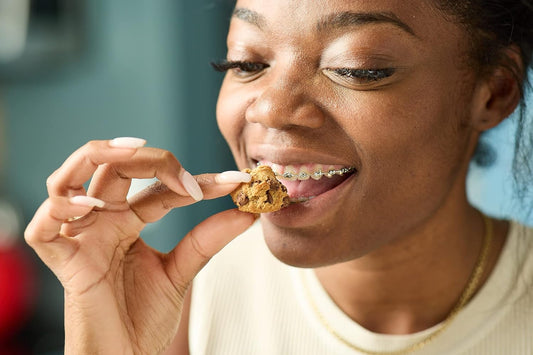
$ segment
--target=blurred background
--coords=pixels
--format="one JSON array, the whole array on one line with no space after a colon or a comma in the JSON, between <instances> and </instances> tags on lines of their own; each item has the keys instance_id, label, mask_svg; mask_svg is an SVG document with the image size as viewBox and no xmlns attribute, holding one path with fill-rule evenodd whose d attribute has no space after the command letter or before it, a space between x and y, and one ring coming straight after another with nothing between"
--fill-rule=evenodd
<instances>
[{"instance_id":1,"label":"blurred background","mask_svg":"<svg viewBox=\"0 0 533 355\"><path fill-rule=\"evenodd\" d=\"M5 215L0 224L16 242L0 254L0 354L60 354L63 344L63 293L56 279L22 242L23 229L39 205L46 197L45 180L71 152L88 140L130 136L146 138L149 146L157 146L172 151L190 173L217 172L235 168L233 161L215 123L215 104L222 75L213 71L208 62L225 57L225 37L232 7L231 1L219 0L175 1L168 0L0 0L0 143L2 162L0 193L1 201L6 201ZM143 236L151 245L163 251L171 249L186 232L206 216L232 205L228 198L215 201L209 201L172 212L162 221L147 228ZM32 303L28 321L21 324L27 303ZM12 270L24 270L31 269L15 278ZM26 293L34 294L29 300L17 298ZM8 325L19 332L9 332Z\"/></svg>"},{"instance_id":2,"label":"blurred background","mask_svg":"<svg viewBox=\"0 0 533 355\"><path fill-rule=\"evenodd\" d=\"M58 281L39 261L21 239L24 228L41 202L46 198L45 180L70 153L88 140L130 136L146 138L149 144L172 151L191 173L217 172L234 168L233 161L215 123L215 103L222 76L211 69L208 62L225 57L225 39L232 1L222 0L175 1L169 0L0 0L0 190L0 354L61 354L63 345L63 294ZM489 168L473 167L469 178L470 198L487 212L499 216L511 216L529 223L524 212L513 200L510 167L513 150L513 119L486 137L498 152L496 162ZM185 233L201 220L219 210L231 207L229 199L204 202L172 212L160 222L148 227L143 236L153 247L163 251L170 250ZM135 188L142 188L146 183L138 180Z\"/></svg>"}]
</instances>

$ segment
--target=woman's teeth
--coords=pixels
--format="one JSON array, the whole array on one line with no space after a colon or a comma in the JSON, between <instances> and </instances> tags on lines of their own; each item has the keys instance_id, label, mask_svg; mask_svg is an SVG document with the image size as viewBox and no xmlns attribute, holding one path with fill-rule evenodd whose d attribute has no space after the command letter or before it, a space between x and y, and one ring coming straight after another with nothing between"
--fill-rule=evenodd
<instances>
[{"instance_id":1,"label":"woman's teeth","mask_svg":"<svg viewBox=\"0 0 533 355\"><path fill-rule=\"evenodd\" d=\"M356 167L337 165L315 164L280 165L265 160L257 162L257 165L269 165L287 190L291 203L303 203L309 201L322 194L336 187L348 178L347 176L357 172ZM321 179L326 176L329 179Z\"/></svg>"},{"instance_id":2,"label":"woman's teeth","mask_svg":"<svg viewBox=\"0 0 533 355\"><path fill-rule=\"evenodd\" d=\"M331 165L314 164L304 165L297 167L291 165L285 166L264 162L258 162L257 165L269 165L278 177L285 180L294 181L298 180L302 181L310 179L318 180L324 177L342 176L342 175L354 172L356 169L353 167L343 167Z\"/></svg>"},{"instance_id":3,"label":"woman's teeth","mask_svg":"<svg viewBox=\"0 0 533 355\"><path fill-rule=\"evenodd\" d=\"M302 195L302 197L290 198L289 201L291 203L301 203L306 202L316 197L316 196L303 197Z\"/></svg>"}]
</instances>

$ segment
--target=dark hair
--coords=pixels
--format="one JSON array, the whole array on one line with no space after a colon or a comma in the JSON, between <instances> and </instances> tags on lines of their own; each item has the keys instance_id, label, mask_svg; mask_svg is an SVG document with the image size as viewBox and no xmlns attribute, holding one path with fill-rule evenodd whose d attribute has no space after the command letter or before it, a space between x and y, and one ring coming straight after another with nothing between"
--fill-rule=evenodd
<instances>
[{"instance_id":1,"label":"dark hair","mask_svg":"<svg viewBox=\"0 0 533 355\"><path fill-rule=\"evenodd\" d=\"M528 77L528 69L532 66L533 46L533 0L437 0L438 8L451 16L452 20L464 26L470 37L471 46L469 56L469 62L480 75L487 73L498 67L504 67L512 73L519 84L522 97L515 116L516 121L515 149L513 161L513 176L519 202L524 202L531 197L533 186L532 180L533 164L532 158L533 152L533 117L527 117L525 94L531 87ZM473 159L476 164L483 166L489 165L495 158L494 148L488 146L482 138ZM518 50L522 62L520 67L509 55L509 49ZM528 207L530 213L533 207Z\"/></svg>"}]
</instances>

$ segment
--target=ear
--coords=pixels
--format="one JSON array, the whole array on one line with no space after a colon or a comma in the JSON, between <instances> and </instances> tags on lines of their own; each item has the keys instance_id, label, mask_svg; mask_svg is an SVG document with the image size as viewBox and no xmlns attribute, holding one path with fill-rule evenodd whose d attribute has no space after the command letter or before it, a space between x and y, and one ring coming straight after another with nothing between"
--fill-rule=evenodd
<instances>
[{"instance_id":1,"label":"ear","mask_svg":"<svg viewBox=\"0 0 533 355\"><path fill-rule=\"evenodd\" d=\"M474 102L472 116L472 126L479 131L484 131L496 126L506 118L511 115L518 105L521 98L521 94L519 78L523 69L522 61L518 51L514 48L509 48L505 53L508 61L513 63L518 70L518 76L514 75L509 67L499 66L479 80L474 97Z\"/></svg>"}]
</instances>

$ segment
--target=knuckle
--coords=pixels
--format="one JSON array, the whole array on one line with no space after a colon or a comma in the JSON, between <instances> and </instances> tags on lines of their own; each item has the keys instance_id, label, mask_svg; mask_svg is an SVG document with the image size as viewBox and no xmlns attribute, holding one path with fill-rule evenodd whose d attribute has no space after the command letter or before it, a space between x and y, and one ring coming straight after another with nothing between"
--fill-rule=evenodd
<instances>
[{"instance_id":1,"label":"knuckle","mask_svg":"<svg viewBox=\"0 0 533 355\"><path fill-rule=\"evenodd\" d=\"M206 262L210 257L209 255L202 246L194 231L191 231L190 236L190 241L192 249L195 251L200 258Z\"/></svg>"},{"instance_id":2,"label":"knuckle","mask_svg":"<svg viewBox=\"0 0 533 355\"><path fill-rule=\"evenodd\" d=\"M93 150L98 149L101 144L101 142L96 140L90 140L83 146L82 147L83 150Z\"/></svg>"},{"instance_id":3,"label":"knuckle","mask_svg":"<svg viewBox=\"0 0 533 355\"><path fill-rule=\"evenodd\" d=\"M106 164L99 165L98 168L98 172L99 172L101 176L114 177L122 179L127 179L129 181L130 177L125 170L125 168L122 164L114 163L104 163Z\"/></svg>"},{"instance_id":4,"label":"knuckle","mask_svg":"<svg viewBox=\"0 0 533 355\"><path fill-rule=\"evenodd\" d=\"M141 225L137 228L141 229L147 224L151 222L151 220L147 219L143 214L141 209L139 207L132 205L130 205L130 208L133 214L136 218L139 225Z\"/></svg>"},{"instance_id":5,"label":"knuckle","mask_svg":"<svg viewBox=\"0 0 533 355\"><path fill-rule=\"evenodd\" d=\"M57 169L51 174L50 174L46 180L46 186L49 187L54 185L56 180L56 178L58 174L59 169Z\"/></svg>"},{"instance_id":6,"label":"knuckle","mask_svg":"<svg viewBox=\"0 0 533 355\"><path fill-rule=\"evenodd\" d=\"M160 204L161 202L161 207L163 211L169 211L173 209L175 207L171 200L163 199L161 199Z\"/></svg>"},{"instance_id":7,"label":"knuckle","mask_svg":"<svg viewBox=\"0 0 533 355\"><path fill-rule=\"evenodd\" d=\"M164 157L167 162L172 164L175 165L179 166L181 165L179 161L174 154L168 151L166 151Z\"/></svg>"},{"instance_id":8,"label":"knuckle","mask_svg":"<svg viewBox=\"0 0 533 355\"><path fill-rule=\"evenodd\" d=\"M39 241L40 237L39 231L40 227L38 224L36 225L35 221L32 221L26 228L23 233L24 241L30 246L35 249Z\"/></svg>"},{"instance_id":9,"label":"knuckle","mask_svg":"<svg viewBox=\"0 0 533 355\"><path fill-rule=\"evenodd\" d=\"M31 225L29 225L24 232L24 239L27 244L33 247L35 239L35 234Z\"/></svg>"},{"instance_id":10,"label":"knuckle","mask_svg":"<svg viewBox=\"0 0 533 355\"><path fill-rule=\"evenodd\" d=\"M54 220L58 221L62 220L58 217L58 212L62 210L61 209L57 204L59 202L59 198L50 198L44 202L42 206L42 209L45 214L50 218Z\"/></svg>"},{"instance_id":11,"label":"knuckle","mask_svg":"<svg viewBox=\"0 0 533 355\"><path fill-rule=\"evenodd\" d=\"M164 150L159 153L158 159L154 163L154 171L156 176L162 174L172 172L179 172L182 168L181 164L174 154L168 151Z\"/></svg>"},{"instance_id":12,"label":"knuckle","mask_svg":"<svg viewBox=\"0 0 533 355\"><path fill-rule=\"evenodd\" d=\"M192 281L187 278L176 264L174 261L174 267L173 265L175 276L173 279L173 284L174 286L179 300L183 300L184 297L192 282Z\"/></svg>"},{"instance_id":13,"label":"knuckle","mask_svg":"<svg viewBox=\"0 0 533 355\"><path fill-rule=\"evenodd\" d=\"M99 163L93 160L94 158L92 157L97 156L97 153L102 147L101 141L92 140L88 142L83 146L76 152L73 154L78 154L82 157L80 159L83 164L90 165L99 165Z\"/></svg>"},{"instance_id":14,"label":"knuckle","mask_svg":"<svg viewBox=\"0 0 533 355\"><path fill-rule=\"evenodd\" d=\"M54 178L55 177L51 176L46 179L46 186L49 191L54 185Z\"/></svg>"},{"instance_id":15,"label":"knuckle","mask_svg":"<svg viewBox=\"0 0 533 355\"><path fill-rule=\"evenodd\" d=\"M83 166L91 166L94 168L95 168L102 163L99 162L94 160L94 159L88 151L85 152L84 151L81 157L81 162Z\"/></svg>"},{"instance_id":16,"label":"knuckle","mask_svg":"<svg viewBox=\"0 0 533 355\"><path fill-rule=\"evenodd\" d=\"M174 154L169 151L164 150L166 151L162 151L160 158L161 162L165 164L178 164L179 166L179 162L177 159L174 155Z\"/></svg>"}]
</instances>

